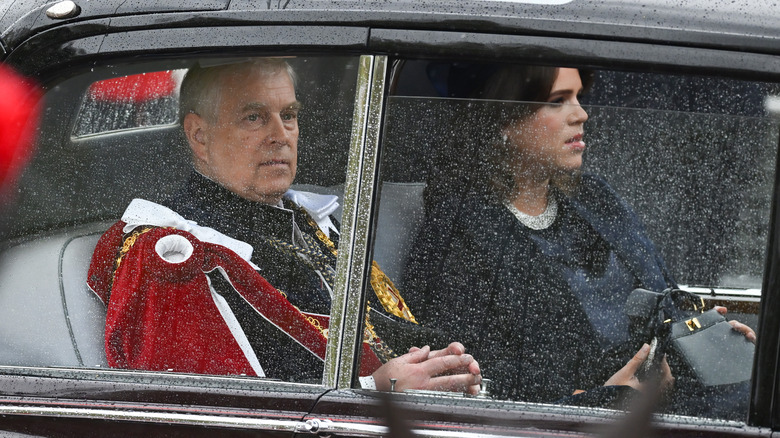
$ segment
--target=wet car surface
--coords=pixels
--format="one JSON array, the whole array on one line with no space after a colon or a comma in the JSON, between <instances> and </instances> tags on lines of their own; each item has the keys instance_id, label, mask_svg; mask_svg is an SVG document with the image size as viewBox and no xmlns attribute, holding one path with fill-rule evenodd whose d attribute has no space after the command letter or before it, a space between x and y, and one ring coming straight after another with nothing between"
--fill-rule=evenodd
<instances>
[{"instance_id":1,"label":"wet car surface","mask_svg":"<svg viewBox=\"0 0 780 438\"><path fill-rule=\"evenodd\" d=\"M780 91L780 17L772 2L679 2L490 1L201 1L175 5L152 1L50 2L9 0L0 5L0 54L2 62L39 83L45 94L35 157L20 180L15 199L3 211L0 292L0 430L22 436L244 436L589 436L649 429L660 436L771 436L778 427L778 328L777 149L780 143L777 101ZM594 72L594 84L580 100L588 115L584 171L602 176L638 215L681 288L698 294L709 304L729 307L729 317L746 323L758 333L748 398L737 411L710 409L651 414L638 408L634 417L621 410L578 406L559 400L503 399L495 386L478 396L442 392L410 391L389 394L361 388L357 378L371 259L399 286L408 284L408 260L428 216L426 196L442 158L468 155L453 145L453 121L478 113L487 105L447 81L462 66L500 66L508 63L572 67ZM259 57L285 57L298 73L296 92L301 103L298 175L293 188L340 197L341 238L327 348L321 382L109 368L104 349L105 305L86 286L87 269L97 241L135 197L158 202L173 194L192 171L178 116L178 87L185 72L196 65L219 65Z\"/></svg>"}]
</instances>

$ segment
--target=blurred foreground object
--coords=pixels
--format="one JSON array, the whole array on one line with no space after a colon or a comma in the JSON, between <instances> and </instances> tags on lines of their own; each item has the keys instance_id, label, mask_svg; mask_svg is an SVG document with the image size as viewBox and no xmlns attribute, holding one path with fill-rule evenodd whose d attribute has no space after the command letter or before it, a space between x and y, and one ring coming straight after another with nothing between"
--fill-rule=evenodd
<instances>
[{"instance_id":1,"label":"blurred foreground object","mask_svg":"<svg viewBox=\"0 0 780 438\"><path fill-rule=\"evenodd\" d=\"M17 179L32 154L39 116L41 92L39 88L29 80L21 76L5 65L0 64L0 119L0 199L6 201L15 187Z\"/></svg>"}]
</instances>

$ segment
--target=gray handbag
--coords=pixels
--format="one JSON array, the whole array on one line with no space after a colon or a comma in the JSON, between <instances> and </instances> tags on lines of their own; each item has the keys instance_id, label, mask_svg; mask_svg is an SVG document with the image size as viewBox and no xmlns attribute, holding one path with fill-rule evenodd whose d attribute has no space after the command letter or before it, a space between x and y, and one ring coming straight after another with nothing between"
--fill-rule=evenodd
<instances>
[{"instance_id":1,"label":"gray handbag","mask_svg":"<svg viewBox=\"0 0 780 438\"><path fill-rule=\"evenodd\" d=\"M704 302L701 297L680 289L668 289L661 293L640 289L633 291L626 306L629 316L637 317L644 312L641 319L647 323L642 330L644 339L651 339L651 355L641 370L644 375L657 368L665 354L675 376L694 380L704 387L711 387L739 383L749 380L751 376L755 346L740 333L734 330L723 315L719 314L715 309L704 311Z\"/></svg>"},{"instance_id":2,"label":"gray handbag","mask_svg":"<svg viewBox=\"0 0 780 438\"><path fill-rule=\"evenodd\" d=\"M668 348L680 360L703 386L711 386L731 384L749 380L751 376L755 346L740 333L734 330L723 315L719 314L714 308L705 312L671 323Z\"/></svg>"}]
</instances>

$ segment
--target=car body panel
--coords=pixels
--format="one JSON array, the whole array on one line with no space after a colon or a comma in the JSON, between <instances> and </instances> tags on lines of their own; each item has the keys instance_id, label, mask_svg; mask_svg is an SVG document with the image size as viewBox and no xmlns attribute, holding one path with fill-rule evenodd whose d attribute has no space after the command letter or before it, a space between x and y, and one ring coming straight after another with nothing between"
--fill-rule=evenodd
<instances>
[{"instance_id":1,"label":"car body panel","mask_svg":"<svg viewBox=\"0 0 780 438\"><path fill-rule=\"evenodd\" d=\"M106 24L108 33L123 28L122 16L133 14L134 27L165 25L169 27L200 26L211 23L236 24L261 21L268 24L301 23L350 23L355 26L381 27L392 22L394 28L455 30L466 32L504 34L522 33L530 35L586 37L597 40L650 41L665 41L670 45L676 45L734 49L763 53L777 53L779 35L772 15L761 11L772 11L771 0L759 4L747 1L687 3L683 12L678 3L669 0L640 2L629 4L621 2L588 2L576 1L563 5L542 5L519 2L444 2L414 2L404 1L384 2L328 1L315 0L284 2L267 1L267 9L264 4L232 2L227 11L216 13L198 13L193 11L204 10L223 10L227 2L190 2L182 6L161 5L154 1L134 3L131 7L122 2L88 3L75 22L111 15L115 17ZM43 8L29 14L33 16L22 21L11 13L10 3L1 23L6 30L1 36L5 47L14 48L32 35L50 27L58 27L72 22L60 22L46 18ZM728 22L728 32L724 32L718 22ZM48 25L35 25L46 20ZM20 5L18 10L25 10L25 5Z\"/></svg>"}]
</instances>

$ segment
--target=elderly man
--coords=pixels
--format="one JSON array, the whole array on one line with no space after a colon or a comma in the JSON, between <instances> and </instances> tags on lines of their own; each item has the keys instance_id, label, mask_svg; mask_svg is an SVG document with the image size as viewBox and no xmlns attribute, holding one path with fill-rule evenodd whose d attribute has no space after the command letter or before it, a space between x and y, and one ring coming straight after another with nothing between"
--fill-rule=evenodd
<instances>
[{"instance_id":1,"label":"elderly man","mask_svg":"<svg viewBox=\"0 0 780 438\"><path fill-rule=\"evenodd\" d=\"M336 197L289 190L296 175L299 103L295 94L293 70L281 59L259 59L247 62L190 70L182 83L180 105L183 130L190 147L195 171L184 188L162 205L134 199L119 222L103 235L94 254L87 282L108 306L106 329L106 350L110 366L126 368L221 374L246 374L313 383L321 378L339 230L330 214L338 207ZM389 390L389 378L397 379L396 389L432 389L477 392L481 378L478 365L458 342L438 351L414 348L398 358L367 317L361 359L361 384ZM382 308L381 318L413 326L414 319L390 281L378 281L370 300L372 309ZM385 279L375 266L372 277Z\"/></svg>"}]
</instances>

